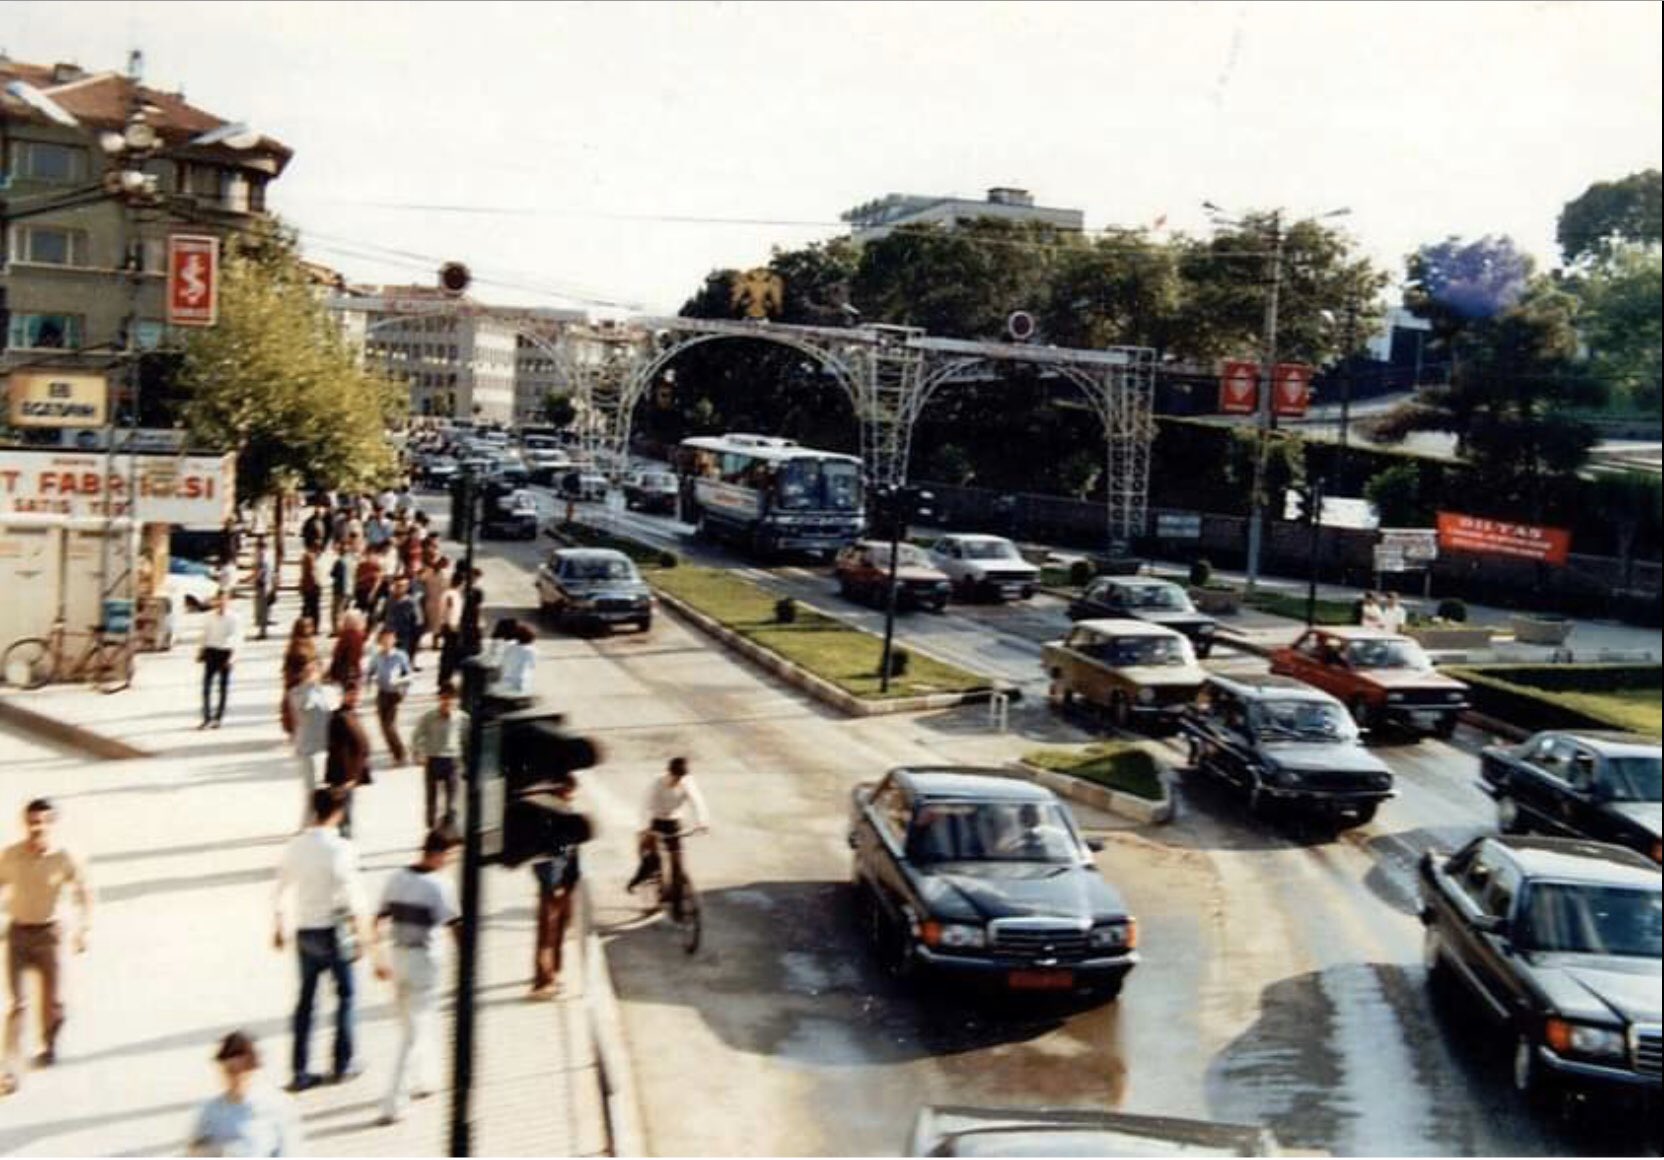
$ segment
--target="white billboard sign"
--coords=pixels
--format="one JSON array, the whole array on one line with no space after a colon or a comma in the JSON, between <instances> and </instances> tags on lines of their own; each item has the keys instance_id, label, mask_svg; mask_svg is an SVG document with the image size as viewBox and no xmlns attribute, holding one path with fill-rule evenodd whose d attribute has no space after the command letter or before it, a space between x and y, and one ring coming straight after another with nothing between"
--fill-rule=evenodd
<instances>
[{"instance_id":1,"label":"white billboard sign","mask_svg":"<svg viewBox=\"0 0 1664 1160\"><path fill-rule=\"evenodd\" d=\"M0 449L0 514L41 514L88 518L121 518L135 515L142 522L172 523L196 527L220 527L231 516L235 490L234 455L148 456L113 455L63 450L34 450Z\"/></svg>"}]
</instances>

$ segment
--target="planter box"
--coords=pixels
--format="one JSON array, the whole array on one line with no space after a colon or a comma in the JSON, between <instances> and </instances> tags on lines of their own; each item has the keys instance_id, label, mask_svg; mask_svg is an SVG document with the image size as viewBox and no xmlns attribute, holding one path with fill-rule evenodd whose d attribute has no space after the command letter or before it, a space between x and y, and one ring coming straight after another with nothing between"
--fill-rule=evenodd
<instances>
[{"instance_id":1,"label":"planter box","mask_svg":"<svg viewBox=\"0 0 1664 1160\"><path fill-rule=\"evenodd\" d=\"M1571 633L1575 623L1566 618L1555 616L1532 616L1514 615L1510 621L1517 642L1526 644L1556 646L1563 645Z\"/></svg>"},{"instance_id":2,"label":"planter box","mask_svg":"<svg viewBox=\"0 0 1664 1160\"><path fill-rule=\"evenodd\" d=\"M1233 589L1214 589L1189 586L1187 592L1198 611L1212 615L1232 615L1240 611L1242 596L1240 591Z\"/></svg>"},{"instance_id":3,"label":"planter box","mask_svg":"<svg viewBox=\"0 0 1664 1160\"><path fill-rule=\"evenodd\" d=\"M1493 630L1487 627L1454 626L1450 627L1423 627L1405 629L1406 634L1427 649L1440 651L1484 649L1491 647Z\"/></svg>"}]
</instances>

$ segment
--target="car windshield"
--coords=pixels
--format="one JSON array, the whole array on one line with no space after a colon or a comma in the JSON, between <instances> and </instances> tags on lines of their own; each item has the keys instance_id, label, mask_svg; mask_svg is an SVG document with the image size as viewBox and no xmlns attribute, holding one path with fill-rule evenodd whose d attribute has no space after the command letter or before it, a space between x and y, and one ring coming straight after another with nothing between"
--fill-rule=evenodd
<instances>
[{"instance_id":1,"label":"car windshield","mask_svg":"<svg viewBox=\"0 0 1664 1160\"><path fill-rule=\"evenodd\" d=\"M859 510L861 503L860 470L857 464L839 460L795 459L780 463L776 471L776 508L785 511L823 510L853 512Z\"/></svg>"},{"instance_id":2,"label":"car windshield","mask_svg":"<svg viewBox=\"0 0 1664 1160\"><path fill-rule=\"evenodd\" d=\"M636 578L633 566L626 558L580 558L564 561L562 574L565 578L576 580L632 580Z\"/></svg>"},{"instance_id":3,"label":"car windshield","mask_svg":"<svg viewBox=\"0 0 1664 1160\"><path fill-rule=\"evenodd\" d=\"M1516 940L1529 950L1656 958L1664 952L1664 898L1659 890L1553 883L1533 884L1523 906L1521 931L1516 932Z\"/></svg>"},{"instance_id":4,"label":"car windshield","mask_svg":"<svg viewBox=\"0 0 1664 1160\"><path fill-rule=\"evenodd\" d=\"M933 567L926 554L917 546L903 543L898 546L898 567L909 567L929 568ZM888 568L890 561L889 545L878 544L871 547L871 560L874 565L883 568Z\"/></svg>"},{"instance_id":5,"label":"car windshield","mask_svg":"<svg viewBox=\"0 0 1664 1160\"><path fill-rule=\"evenodd\" d=\"M1113 638L1097 655L1114 667L1157 666L1182 666L1194 663L1188 644L1181 638L1162 636L1130 636Z\"/></svg>"},{"instance_id":6,"label":"car windshield","mask_svg":"<svg viewBox=\"0 0 1664 1160\"><path fill-rule=\"evenodd\" d=\"M1020 558L1015 546L1006 541L996 540L987 541L967 541L962 544L964 558L975 560L1007 560Z\"/></svg>"},{"instance_id":7,"label":"car windshield","mask_svg":"<svg viewBox=\"0 0 1664 1160\"><path fill-rule=\"evenodd\" d=\"M1132 608L1167 611L1191 611L1191 605L1186 595L1177 586L1165 584L1143 585L1128 589L1128 606Z\"/></svg>"},{"instance_id":8,"label":"car windshield","mask_svg":"<svg viewBox=\"0 0 1664 1160\"><path fill-rule=\"evenodd\" d=\"M1326 702L1305 700L1269 700L1250 705L1250 718L1257 735L1269 739L1332 742L1356 741L1359 736L1357 727L1349 714L1340 706Z\"/></svg>"},{"instance_id":9,"label":"car windshield","mask_svg":"<svg viewBox=\"0 0 1664 1160\"><path fill-rule=\"evenodd\" d=\"M923 805L916 814L908 842L909 857L918 862L989 861L1071 864L1081 861L1081 848L1057 802L953 802Z\"/></svg>"},{"instance_id":10,"label":"car windshield","mask_svg":"<svg viewBox=\"0 0 1664 1160\"><path fill-rule=\"evenodd\" d=\"M1657 802L1664 798L1664 787L1661 783L1661 760L1659 756L1622 756L1607 759L1603 781L1610 786L1615 801Z\"/></svg>"},{"instance_id":11,"label":"car windshield","mask_svg":"<svg viewBox=\"0 0 1664 1160\"><path fill-rule=\"evenodd\" d=\"M1432 662L1416 642L1400 638L1352 641L1346 648L1345 657L1353 667L1366 670L1399 669L1418 671L1432 670Z\"/></svg>"}]
</instances>

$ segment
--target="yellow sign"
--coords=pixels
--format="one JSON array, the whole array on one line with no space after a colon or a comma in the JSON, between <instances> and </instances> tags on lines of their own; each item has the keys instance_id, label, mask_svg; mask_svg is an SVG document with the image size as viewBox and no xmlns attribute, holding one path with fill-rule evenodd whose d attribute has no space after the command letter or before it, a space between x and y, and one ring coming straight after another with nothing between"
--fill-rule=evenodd
<instances>
[{"instance_id":1,"label":"yellow sign","mask_svg":"<svg viewBox=\"0 0 1664 1160\"><path fill-rule=\"evenodd\" d=\"M731 288L731 304L742 317L751 320L765 320L778 314L783 306L784 283L780 276L768 268L754 268L736 276Z\"/></svg>"},{"instance_id":2,"label":"yellow sign","mask_svg":"<svg viewBox=\"0 0 1664 1160\"><path fill-rule=\"evenodd\" d=\"M106 422L108 399L108 385L105 375L48 371L19 371L8 375L8 389L10 421L13 426L64 428L104 426Z\"/></svg>"}]
</instances>

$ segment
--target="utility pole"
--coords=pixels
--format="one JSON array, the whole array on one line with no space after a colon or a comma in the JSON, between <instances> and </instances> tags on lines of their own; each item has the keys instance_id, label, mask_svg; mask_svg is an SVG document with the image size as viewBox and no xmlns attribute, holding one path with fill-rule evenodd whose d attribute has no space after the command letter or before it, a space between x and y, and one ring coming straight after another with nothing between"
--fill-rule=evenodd
<instances>
[{"instance_id":1,"label":"utility pole","mask_svg":"<svg viewBox=\"0 0 1664 1160\"><path fill-rule=\"evenodd\" d=\"M489 676L476 656L463 658L467 708L470 716L465 772L464 853L454 1039L449 1155L460 1158L472 1155L471 1097L473 1080L475 1016L482 859L481 820L482 798L481 786L484 690ZM473 470L465 470L458 483L464 545L463 572L463 618L476 614L469 604L474 585L477 489ZM468 636L466 622L461 635Z\"/></svg>"},{"instance_id":2,"label":"utility pole","mask_svg":"<svg viewBox=\"0 0 1664 1160\"><path fill-rule=\"evenodd\" d=\"M1271 417L1275 367L1279 293L1284 252L1284 237L1281 225L1281 209L1271 214L1271 249L1269 283L1265 314L1260 388L1257 401L1255 458L1250 500L1251 505L1247 549L1246 588L1250 594L1255 590L1259 574L1263 532L1265 501L1264 489L1268 438Z\"/></svg>"}]
</instances>

